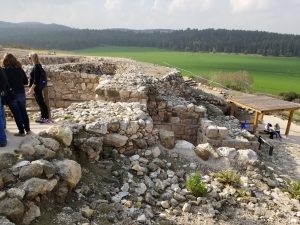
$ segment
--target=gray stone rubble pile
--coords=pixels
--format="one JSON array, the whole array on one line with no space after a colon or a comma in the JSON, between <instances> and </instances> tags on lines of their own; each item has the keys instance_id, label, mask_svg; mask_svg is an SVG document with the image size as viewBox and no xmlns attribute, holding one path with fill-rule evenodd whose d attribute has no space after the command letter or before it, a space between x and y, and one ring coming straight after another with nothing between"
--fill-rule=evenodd
<instances>
[{"instance_id":1,"label":"gray stone rubble pile","mask_svg":"<svg viewBox=\"0 0 300 225\"><path fill-rule=\"evenodd\" d=\"M240 224L241 220L250 220L257 224L299 224L300 210L299 200L291 199L288 193L284 193L281 189L286 186L284 180L274 172L273 168L269 168L255 159L244 162L240 185L234 186L221 184L213 173L209 172L202 176L201 180L205 183L208 189L208 196L196 197L186 188L186 181L190 173L201 170L201 163L193 162L171 150L164 150L154 146L128 158L122 154L113 159L109 159L106 163L112 165L116 163L117 167L110 169L111 175L122 182L111 188L103 195L90 197L90 193L84 185L77 187L78 199L85 199L82 207L65 208L63 212L58 215L56 221L63 223L69 221L80 224L128 224L135 220L139 224L163 224L169 221L185 224ZM223 154L227 151L219 149Z\"/></svg>"},{"instance_id":2,"label":"gray stone rubble pile","mask_svg":"<svg viewBox=\"0 0 300 225\"><path fill-rule=\"evenodd\" d=\"M1 167L0 176L0 214L6 217L11 221L17 224L30 224L33 220L41 215L40 208L44 201L47 202L49 197L55 199L59 202L63 202L72 189L76 186L81 178L81 166L75 161L67 158L68 154L72 158L72 154L70 146L73 141L73 131L67 126L59 125L51 128L41 136L30 137L23 142L16 154L10 153L4 153L0 154ZM0 218L1 224L13 224L2 218Z\"/></svg>"}]
</instances>

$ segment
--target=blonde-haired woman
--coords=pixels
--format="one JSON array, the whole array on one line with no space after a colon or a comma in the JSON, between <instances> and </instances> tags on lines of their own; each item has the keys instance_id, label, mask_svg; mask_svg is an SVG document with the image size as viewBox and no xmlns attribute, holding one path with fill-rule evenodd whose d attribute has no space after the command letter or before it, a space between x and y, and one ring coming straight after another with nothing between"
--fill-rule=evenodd
<instances>
[{"instance_id":1,"label":"blonde-haired woman","mask_svg":"<svg viewBox=\"0 0 300 225\"><path fill-rule=\"evenodd\" d=\"M37 120L36 121L36 122L41 123L49 123L49 112L43 96L43 88L45 87L42 83L42 78L43 80L42 74L44 71L41 64L40 63L38 55L36 53L32 53L28 56L31 61L33 65L33 69L30 73L30 79L29 86L30 88L28 92L30 95L34 94L36 101L39 106L41 113L41 118Z\"/></svg>"}]
</instances>

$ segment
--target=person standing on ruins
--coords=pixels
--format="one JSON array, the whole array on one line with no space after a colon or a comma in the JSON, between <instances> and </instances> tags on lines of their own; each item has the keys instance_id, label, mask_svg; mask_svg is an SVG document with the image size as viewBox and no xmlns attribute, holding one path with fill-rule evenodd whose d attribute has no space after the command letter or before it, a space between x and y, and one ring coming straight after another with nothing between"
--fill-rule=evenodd
<instances>
[{"instance_id":1,"label":"person standing on ruins","mask_svg":"<svg viewBox=\"0 0 300 225\"><path fill-rule=\"evenodd\" d=\"M13 115L18 128L19 132L14 135L17 136L25 136L25 130L27 135L31 133L29 119L26 108L26 97L24 85L28 85L28 79L22 67L21 63L17 60L15 56L11 54L5 54L5 55L2 61L2 65L4 68L5 75L8 82L7 99L7 103Z\"/></svg>"},{"instance_id":2,"label":"person standing on ruins","mask_svg":"<svg viewBox=\"0 0 300 225\"><path fill-rule=\"evenodd\" d=\"M45 102L43 94L43 88L45 87L44 83L47 81L43 81L43 74L45 73L43 68L41 64L40 63L38 55L36 53L32 53L28 56L31 61L33 65L33 69L30 73L30 82L29 84L30 88L28 92L29 96L30 95L34 94L36 101L39 106L41 113L41 118L37 120L36 121L36 122L41 123L49 123L49 113L48 108Z\"/></svg>"}]
</instances>

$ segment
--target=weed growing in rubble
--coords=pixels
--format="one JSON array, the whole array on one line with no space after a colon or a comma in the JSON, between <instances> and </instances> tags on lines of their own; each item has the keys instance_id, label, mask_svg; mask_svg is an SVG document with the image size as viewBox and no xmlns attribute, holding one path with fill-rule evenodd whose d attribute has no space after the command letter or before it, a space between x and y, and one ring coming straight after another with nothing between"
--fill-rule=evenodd
<instances>
[{"instance_id":1,"label":"weed growing in rubble","mask_svg":"<svg viewBox=\"0 0 300 225\"><path fill-rule=\"evenodd\" d=\"M300 181L293 181L289 183L287 188L283 190L286 192L289 192L293 198L300 200Z\"/></svg>"},{"instance_id":2,"label":"weed growing in rubble","mask_svg":"<svg viewBox=\"0 0 300 225\"><path fill-rule=\"evenodd\" d=\"M234 171L230 170L225 170L227 171L222 171L215 174L215 176L217 179L217 181L225 185L238 186L239 186L241 182L240 178L240 174L239 174Z\"/></svg>"},{"instance_id":3,"label":"weed growing in rubble","mask_svg":"<svg viewBox=\"0 0 300 225\"><path fill-rule=\"evenodd\" d=\"M192 174L188 177L186 184L187 188L194 196L198 197L202 197L206 195L207 195L208 192L207 187L205 183L201 181L201 176L199 172Z\"/></svg>"}]
</instances>

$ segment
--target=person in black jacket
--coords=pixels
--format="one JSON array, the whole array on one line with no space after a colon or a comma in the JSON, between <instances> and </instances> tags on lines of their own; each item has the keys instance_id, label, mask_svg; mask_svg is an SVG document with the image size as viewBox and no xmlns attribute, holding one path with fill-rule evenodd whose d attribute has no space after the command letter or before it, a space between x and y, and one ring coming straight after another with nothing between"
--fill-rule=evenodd
<instances>
[{"instance_id":1,"label":"person in black jacket","mask_svg":"<svg viewBox=\"0 0 300 225\"><path fill-rule=\"evenodd\" d=\"M1 110L3 110L2 103L2 99L0 96L0 147L5 147L7 144L7 139L5 131L4 126L3 116L2 116L4 112ZM4 95L5 90L7 86L7 81L4 76L5 76L0 67L0 90L1 96Z\"/></svg>"},{"instance_id":2,"label":"person in black jacket","mask_svg":"<svg viewBox=\"0 0 300 225\"><path fill-rule=\"evenodd\" d=\"M25 130L27 134L31 133L28 114L26 108L26 97L24 85L28 85L28 80L26 74L22 68L21 63L17 60L15 56L11 54L5 54L2 63L7 79L10 91L8 94L8 105L13 115L18 128L19 132L14 135L17 136L25 136Z\"/></svg>"},{"instance_id":3,"label":"person in black jacket","mask_svg":"<svg viewBox=\"0 0 300 225\"><path fill-rule=\"evenodd\" d=\"M34 66L30 74L30 82L29 84L30 88L28 92L30 96L31 95L34 94L37 103L38 103L41 113L41 118L37 120L36 121L36 122L43 123L49 123L49 112L43 96L43 89L44 87L41 82L42 80L42 69L43 71L42 65L41 65L37 54L35 53L31 53L29 57L29 58Z\"/></svg>"}]
</instances>

